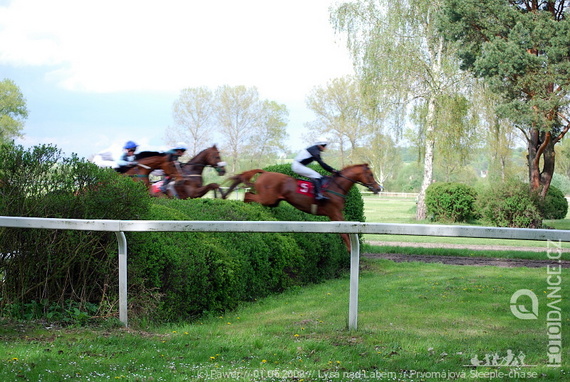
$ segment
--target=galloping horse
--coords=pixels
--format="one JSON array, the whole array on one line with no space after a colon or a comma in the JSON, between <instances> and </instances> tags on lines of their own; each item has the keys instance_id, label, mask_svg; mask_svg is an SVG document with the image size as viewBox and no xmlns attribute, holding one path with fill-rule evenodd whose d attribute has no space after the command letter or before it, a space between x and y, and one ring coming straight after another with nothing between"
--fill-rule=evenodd
<instances>
[{"instance_id":1,"label":"galloping horse","mask_svg":"<svg viewBox=\"0 0 570 382\"><path fill-rule=\"evenodd\" d=\"M376 194L382 190L382 186L377 183L372 172L367 164L359 164L346 167L340 173L333 175L323 189L330 199L326 201L316 201L310 189L311 184L280 173L269 172L259 169L250 170L229 178L232 182L224 198L238 185L242 183L255 189L255 193L249 192L245 193L244 203L256 202L266 206L274 207L284 200L296 208L307 213L324 216L328 216L331 221L344 221L343 211L346 195L354 184L358 183L366 187ZM350 242L348 234L341 234L345 244L350 252ZM256 174L260 175L252 182L251 180Z\"/></svg>"},{"instance_id":2,"label":"galloping horse","mask_svg":"<svg viewBox=\"0 0 570 382\"><path fill-rule=\"evenodd\" d=\"M226 163L222 162L218 148L215 145L204 150L199 153L187 163L181 163L180 168L184 178L184 182L175 184L174 189L178 198L182 199L199 198L206 194L210 190L216 191L220 186L216 183L204 185L202 175L205 167L209 166L213 167L220 176L225 175L226 172L225 167ZM168 190L166 195L173 196L172 192Z\"/></svg>"},{"instance_id":3,"label":"galloping horse","mask_svg":"<svg viewBox=\"0 0 570 382\"><path fill-rule=\"evenodd\" d=\"M132 177L135 180L139 180L144 182L146 186L150 188L149 174L156 169L162 169L166 175L173 177L177 183L183 181L184 179L180 172L176 168L169 155L162 153L150 151L145 151L138 153L135 157L136 165L132 167L122 167L116 170L124 175Z\"/></svg>"}]
</instances>

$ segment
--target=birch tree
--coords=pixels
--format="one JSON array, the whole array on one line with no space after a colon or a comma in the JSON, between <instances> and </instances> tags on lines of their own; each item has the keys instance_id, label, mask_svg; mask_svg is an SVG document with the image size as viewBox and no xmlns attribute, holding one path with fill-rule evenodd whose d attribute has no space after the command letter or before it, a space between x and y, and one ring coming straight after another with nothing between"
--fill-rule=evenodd
<instances>
[{"instance_id":1,"label":"birch tree","mask_svg":"<svg viewBox=\"0 0 570 382\"><path fill-rule=\"evenodd\" d=\"M233 86L221 86L216 91L216 119L220 129L220 135L224 143L224 147L229 159L231 171L236 172L242 159L246 162L251 163L251 158L261 159L260 155L265 155L284 148L284 141L287 135L286 131L288 111L285 106L272 101L260 99L257 87Z\"/></svg>"},{"instance_id":2,"label":"birch tree","mask_svg":"<svg viewBox=\"0 0 570 382\"><path fill-rule=\"evenodd\" d=\"M398 115L401 122L396 128L401 130L411 106L422 103L426 109L424 125L425 129L424 167L423 180L418 200L417 219L426 219L425 191L432 182L433 174L436 136L439 132L436 109L438 100L445 94L455 94L460 79L458 67L451 52L436 28L435 20L441 4L441 0L404 0L396 2L387 0L360 0L341 4L332 13L331 18L336 30L347 35L347 44L353 58L357 74L361 80L366 93L375 95L377 106Z\"/></svg>"},{"instance_id":3,"label":"birch tree","mask_svg":"<svg viewBox=\"0 0 570 382\"><path fill-rule=\"evenodd\" d=\"M0 144L8 142L13 138L22 136L21 132L23 128L25 119L28 117L28 112L25 99L18 86L11 79L5 79L0 82Z\"/></svg>"},{"instance_id":4,"label":"birch tree","mask_svg":"<svg viewBox=\"0 0 570 382\"><path fill-rule=\"evenodd\" d=\"M327 85L315 87L306 98L306 106L315 113L317 119L305 125L317 135L326 136L332 136L339 145L341 156L341 165L344 166L347 155L353 156L361 146L366 145L372 133L371 118L367 114L366 105L359 87L358 81L351 77L344 77L330 80ZM350 161L354 161L351 156Z\"/></svg>"},{"instance_id":5,"label":"birch tree","mask_svg":"<svg viewBox=\"0 0 570 382\"><path fill-rule=\"evenodd\" d=\"M194 156L199 152L212 144L212 131L215 109L215 105L212 91L204 87L198 88L187 88L182 90L178 99L174 102L172 112L174 123L174 127L166 131L166 137L169 144L179 141L185 141L188 145L188 154Z\"/></svg>"}]
</instances>

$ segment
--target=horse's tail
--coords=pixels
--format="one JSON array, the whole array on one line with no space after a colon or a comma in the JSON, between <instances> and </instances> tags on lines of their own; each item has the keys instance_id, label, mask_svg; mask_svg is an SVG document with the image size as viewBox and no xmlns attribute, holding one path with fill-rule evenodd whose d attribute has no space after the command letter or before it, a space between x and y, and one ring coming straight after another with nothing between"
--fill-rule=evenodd
<instances>
[{"instance_id":1,"label":"horse's tail","mask_svg":"<svg viewBox=\"0 0 570 382\"><path fill-rule=\"evenodd\" d=\"M265 171L261 169L252 169L254 170L249 170L233 176L227 179L224 183L231 182L231 183L228 189L225 193L222 190L222 199L226 199L229 194L239 185L243 183L246 187L253 187L251 180L254 176L260 173L264 173Z\"/></svg>"}]
</instances>

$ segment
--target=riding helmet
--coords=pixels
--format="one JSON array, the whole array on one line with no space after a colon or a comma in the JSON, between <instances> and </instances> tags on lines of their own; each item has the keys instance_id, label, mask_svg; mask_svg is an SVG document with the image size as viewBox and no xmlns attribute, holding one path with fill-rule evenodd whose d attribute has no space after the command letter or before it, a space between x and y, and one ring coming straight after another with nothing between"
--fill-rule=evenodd
<instances>
[{"instance_id":1,"label":"riding helmet","mask_svg":"<svg viewBox=\"0 0 570 382\"><path fill-rule=\"evenodd\" d=\"M316 145L323 146L327 146L328 142L327 140L323 138L320 138L316 140L314 144Z\"/></svg>"},{"instance_id":2,"label":"riding helmet","mask_svg":"<svg viewBox=\"0 0 570 382\"><path fill-rule=\"evenodd\" d=\"M125 143L124 148L125 149L136 149L138 146L135 142L131 141L129 141Z\"/></svg>"},{"instance_id":3,"label":"riding helmet","mask_svg":"<svg viewBox=\"0 0 570 382\"><path fill-rule=\"evenodd\" d=\"M177 142L175 148L174 146L174 150L182 150L186 151L187 149L187 145L183 142Z\"/></svg>"}]
</instances>

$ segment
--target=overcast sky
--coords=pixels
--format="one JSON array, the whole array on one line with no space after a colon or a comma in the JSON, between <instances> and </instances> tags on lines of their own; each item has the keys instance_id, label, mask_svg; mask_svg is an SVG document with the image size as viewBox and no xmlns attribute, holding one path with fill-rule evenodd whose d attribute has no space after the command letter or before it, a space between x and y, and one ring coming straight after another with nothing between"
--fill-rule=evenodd
<instances>
[{"instance_id":1,"label":"overcast sky","mask_svg":"<svg viewBox=\"0 0 570 382\"><path fill-rule=\"evenodd\" d=\"M74 152L86 157L110 147L116 150L127 140L136 140L141 150L166 148L164 138L166 129L173 124L171 109L181 90L190 87L206 86L213 90L222 85L257 87L262 98L285 104L290 112L288 132L290 136L289 145L296 150L306 144L300 140L303 124L315 118L305 107L305 99L312 87L325 85L328 80L352 73L352 66L345 46L334 32L329 20L329 6L339 3L335 0L90 0L0 0L0 77L14 80L24 94L30 114L24 130L25 138L16 141L26 147L40 143L54 143L67 154Z\"/></svg>"}]
</instances>

